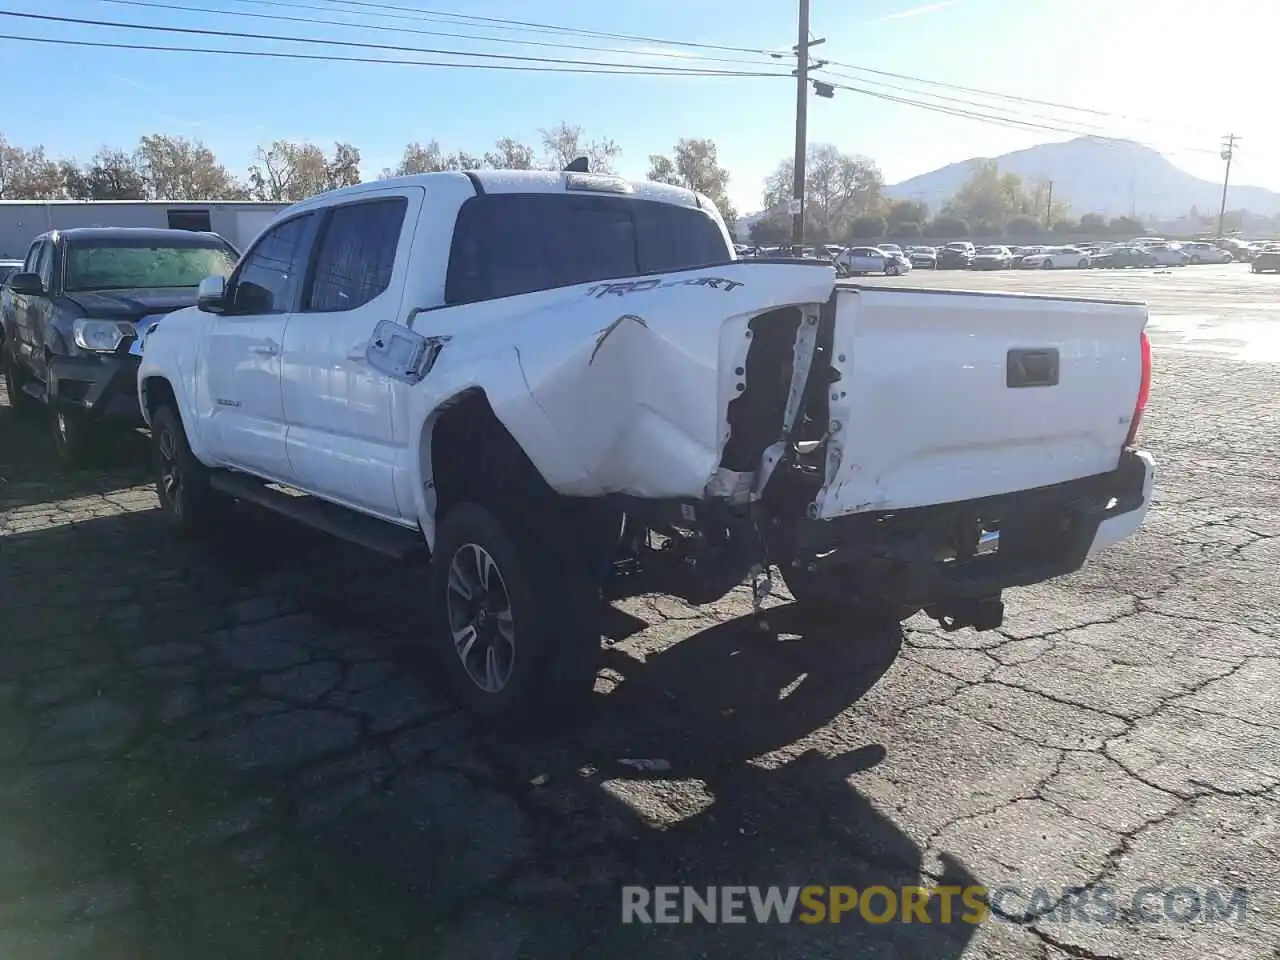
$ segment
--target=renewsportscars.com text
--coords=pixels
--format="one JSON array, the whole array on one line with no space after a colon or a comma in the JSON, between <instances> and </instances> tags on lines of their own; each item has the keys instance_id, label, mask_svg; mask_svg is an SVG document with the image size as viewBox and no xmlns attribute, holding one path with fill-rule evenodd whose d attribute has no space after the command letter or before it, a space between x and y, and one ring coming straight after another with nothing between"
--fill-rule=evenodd
<instances>
[{"instance_id":1,"label":"renewsportscars.com text","mask_svg":"<svg viewBox=\"0 0 1280 960\"><path fill-rule=\"evenodd\" d=\"M991 918L1015 922L1032 915L1042 922L1100 924L1125 923L1166 924L1231 922L1244 923L1248 912L1249 891L1242 887L1147 886L1124 892L1106 885L1088 889L1005 886L867 887L809 885L786 887L729 886L700 888L672 886L645 887L629 886L622 888L622 922L627 924L732 923L794 923L817 924L861 921L872 924L903 923L979 924Z\"/></svg>"}]
</instances>

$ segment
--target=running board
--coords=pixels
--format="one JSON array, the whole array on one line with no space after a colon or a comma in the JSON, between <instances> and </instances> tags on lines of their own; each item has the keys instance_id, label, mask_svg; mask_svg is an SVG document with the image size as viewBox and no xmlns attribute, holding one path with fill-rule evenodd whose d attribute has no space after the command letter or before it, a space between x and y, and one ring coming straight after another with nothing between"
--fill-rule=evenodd
<instances>
[{"instance_id":1,"label":"running board","mask_svg":"<svg viewBox=\"0 0 1280 960\"><path fill-rule=\"evenodd\" d=\"M224 494L256 505L323 532L395 559L403 559L425 549L425 539L419 531L411 530L368 516L301 492L291 493L243 474L225 470L214 470L210 476L210 487Z\"/></svg>"}]
</instances>

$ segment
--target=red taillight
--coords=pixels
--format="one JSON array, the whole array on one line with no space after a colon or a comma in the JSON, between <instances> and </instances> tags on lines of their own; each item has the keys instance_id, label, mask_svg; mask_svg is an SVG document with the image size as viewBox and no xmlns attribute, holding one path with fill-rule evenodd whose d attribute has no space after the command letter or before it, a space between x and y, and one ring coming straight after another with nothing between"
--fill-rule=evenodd
<instances>
[{"instance_id":1,"label":"red taillight","mask_svg":"<svg viewBox=\"0 0 1280 960\"><path fill-rule=\"evenodd\" d=\"M1140 335L1141 373L1141 381L1133 415L1125 443L1128 447L1135 445L1142 418L1149 399L1152 371L1151 347L1148 335L1144 329Z\"/></svg>"}]
</instances>

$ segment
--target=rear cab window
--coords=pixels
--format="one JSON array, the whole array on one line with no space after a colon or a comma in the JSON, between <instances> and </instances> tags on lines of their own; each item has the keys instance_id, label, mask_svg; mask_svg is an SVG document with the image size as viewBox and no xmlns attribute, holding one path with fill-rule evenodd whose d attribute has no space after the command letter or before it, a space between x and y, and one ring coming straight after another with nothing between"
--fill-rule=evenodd
<instances>
[{"instance_id":1,"label":"rear cab window","mask_svg":"<svg viewBox=\"0 0 1280 960\"><path fill-rule=\"evenodd\" d=\"M461 304L622 277L685 270L732 261L734 255L716 221L704 210L647 200L553 194L487 194L469 199L462 207L455 227L444 297L447 304Z\"/></svg>"}]
</instances>

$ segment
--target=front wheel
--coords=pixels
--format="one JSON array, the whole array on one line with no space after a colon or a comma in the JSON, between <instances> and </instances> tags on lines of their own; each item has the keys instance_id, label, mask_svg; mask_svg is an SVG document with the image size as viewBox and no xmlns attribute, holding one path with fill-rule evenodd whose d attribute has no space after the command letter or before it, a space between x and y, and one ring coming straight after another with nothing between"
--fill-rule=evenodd
<instances>
[{"instance_id":1,"label":"front wheel","mask_svg":"<svg viewBox=\"0 0 1280 960\"><path fill-rule=\"evenodd\" d=\"M885 268L885 274L888 276L898 276L900 273L900 268L896 265L890 265Z\"/></svg>"},{"instance_id":2,"label":"front wheel","mask_svg":"<svg viewBox=\"0 0 1280 960\"><path fill-rule=\"evenodd\" d=\"M1041 263L1041 268L1046 270L1053 269L1053 264L1051 260L1046 260Z\"/></svg>"},{"instance_id":3,"label":"front wheel","mask_svg":"<svg viewBox=\"0 0 1280 960\"><path fill-rule=\"evenodd\" d=\"M520 729L575 718L589 702L600 660L600 589L588 566L545 550L544 539L516 522L507 525L494 513L477 503L461 503L449 510L438 531L431 566L431 600L436 622L433 635L457 700L478 718L506 729Z\"/></svg>"},{"instance_id":4,"label":"front wheel","mask_svg":"<svg viewBox=\"0 0 1280 960\"><path fill-rule=\"evenodd\" d=\"M61 404L55 404L49 408L51 430L58 459L64 467L75 470L93 466L102 452L101 437L95 433L89 420L79 409Z\"/></svg>"},{"instance_id":5,"label":"front wheel","mask_svg":"<svg viewBox=\"0 0 1280 960\"><path fill-rule=\"evenodd\" d=\"M1078 269L1085 269L1089 267L1089 261L1086 259L1081 259L1077 265Z\"/></svg>"},{"instance_id":6,"label":"front wheel","mask_svg":"<svg viewBox=\"0 0 1280 960\"><path fill-rule=\"evenodd\" d=\"M151 427L156 490L163 517L172 529L180 535L189 537L209 535L219 528L232 505L232 499L210 487L210 471L192 453L179 416L170 406L163 406L153 414Z\"/></svg>"},{"instance_id":7,"label":"front wheel","mask_svg":"<svg viewBox=\"0 0 1280 960\"><path fill-rule=\"evenodd\" d=\"M1190 258L1190 264L1199 264L1202 262L1199 255L1195 255Z\"/></svg>"}]
</instances>

